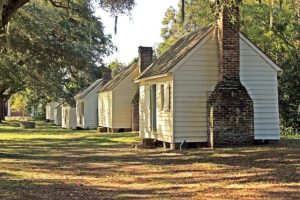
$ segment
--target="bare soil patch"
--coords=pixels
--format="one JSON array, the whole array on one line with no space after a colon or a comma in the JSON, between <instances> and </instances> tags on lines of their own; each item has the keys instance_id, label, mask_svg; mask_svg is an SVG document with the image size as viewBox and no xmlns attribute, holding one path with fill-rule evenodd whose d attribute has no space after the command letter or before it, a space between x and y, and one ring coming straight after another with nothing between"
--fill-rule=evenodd
<instances>
[{"instance_id":1,"label":"bare soil patch","mask_svg":"<svg viewBox=\"0 0 300 200\"><path fill-rule=\"evenodd\" d=\"M65 131L42 124L38 124L37 129L32 132L15 127L14 124L1 124L0 129L0 199L10 200L15 199L26 199L77 200L120 199L124 200L145 199L270 199L300 199L300 145L299 138L289 139L285 137L279 145L262 145L247 147L210 149L204 148L181 151L170 151L163 149L133 149L130 144L138 139L135 133L106 134L93 131Z\"/></svg>"}]
</instances>

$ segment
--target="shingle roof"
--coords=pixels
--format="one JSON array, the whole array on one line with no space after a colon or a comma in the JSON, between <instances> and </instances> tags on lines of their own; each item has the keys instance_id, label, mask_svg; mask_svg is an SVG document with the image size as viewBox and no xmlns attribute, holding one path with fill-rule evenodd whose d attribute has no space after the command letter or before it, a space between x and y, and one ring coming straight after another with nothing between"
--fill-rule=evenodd
<instances>
[{"instance_id":1,"label":"shingle roof","mask_svg":"<svg viewBox=\"0 0 300 200\"><path fill-rule=\"evenodd\" d=\"M213 27L210 25L206 27L195 31L185 36L180 39L167 51L162 55L151 65L137 78L141 79L153 76L167 73L170 70L199 43L212 29Z\"/></svg>"},{"instance_id":2,"label":"shingle roof","mask_svg":"<svg viewBox=\"0 0 300 200\"><path fill-rule=\"evenodd\" d=\"M88 95L92 90L98 86L103 83L103 79L97 79L97 80L84 90L80 93L75 96L74 98L77 99L81 99Z\"/></svg>"},{"instance_id":3,"label":"shingle roof","mask_svg":"<svg viewBox=\"0 0 300 200\"><path fill-rule=\"evenodd\" d=\"M115 77L103 86L101 90L100 91L100 92L109 91L111 90L121 82L122 82L122 80L126 77L134 70L139 66L137 65L139 64L135 63L130 66L131 67L126 68L123 70Z\"/></svg>"}]
</instances>

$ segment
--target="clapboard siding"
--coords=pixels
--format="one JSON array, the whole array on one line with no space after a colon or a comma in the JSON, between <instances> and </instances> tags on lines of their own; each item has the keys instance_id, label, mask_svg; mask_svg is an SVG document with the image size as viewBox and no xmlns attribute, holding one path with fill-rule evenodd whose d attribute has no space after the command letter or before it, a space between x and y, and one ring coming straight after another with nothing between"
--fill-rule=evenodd
<instances>
[{"instance_id":1,"label":"clapboard siding","mask_svg":"<svg viewBox=\"0 0 300 200\"><path fill-rule=\"evenodd\" d=\"M278 94L277 83L277 71L269 64L256 52L244 41L241 38L240 43L241 50L240 51L241 55L241 59L240 66L241 70L240 74L242 83L243 83L252 99L254 104L254 127L255 139L280 139L279 124Z\"/></svg>"},{"instance_id":2,"label":"clapboard siding","mask_svg":"<svg viewBox=\"0 0 300 200\"><path fill-rule=\"evenodd\" d=\"M138 84L133 81L138 75L138 67L137 67L110 91L101 92L99 95L98 107L99 125L100 126L111 128L131 128L131 103L135 94L138 90Z\"/></svg>"},{"instance_id":3,"label":"clapboard siding","mask_svg":"<svg viewBox=\"0 0 300 200\"><path fill-rule=\"evenodd\" d=\"M201 141L206 138L207 132L206 123L206 107L207 91L213 91L217 78L217 54L216 43L208 42L199 50L194 52L181 67L175 71L174 76L174 126L174 130L175 142L180 142L181 138L187 141ZM278 101L277 78L277 73L275 69L263 59L251 48L247 44L241 40L241 69L240 73L242 82L245 86L254 102L254 125L255 139L279 139L279 122ZM215 54L215 62L210 58ZM199 126L196 125L198 121Z\"/></svg>"},{"instance_id":4,"label":"clapboard siding","mask_svg":"<svg viewBox=\"0 0 300 200\"><path fill-rule=\"evenodd\" d=\"M53 102L51 105L51 109L50 120L54 120L53 121L55 120L54 112L55 108L60 104L57 102Z\"/></svg>"},{"instance_id":5,"label":"clapboard siding","mask_svg":"<svg viewBox=\"0 0 300 200\"><path fill-rule=\"evenodd\" d=\"M75 129L76 127L76 108L72 107L68 105L63 105L62 108L62 128L71 129Z\"/></svg>"},{"instance_id":6,"label":"clapboard siding","mask_svg":"<svg viewBox=\"0 0 300 200\"><path fill-rule=\"evenodd\" d=\"M62 110L61 106L57 106L54 110L54 124L58 126L60 126L62 123Z\"/></svg>"},{"instance_id":7,"label":"clapboard siding","mask_svg":"<svg viewBox=\"0 0 300 200\"><path fill-rule=\"evenodd\" d=\"M134 96L138 90L138 84L133 81L138 75L138 67L136 67L133 71L122 80L122 82L117 85L112 91L112 95L113 103L112 102L113 110L112 108L113 115L112 124L112 128L131 128L132 124L131 123L131 113L132 107L131 109L131 104Z\"/></svg>"},{"instance_id":8,"label":"clapboard siding","mask_svg":"<svg viewBox=\"0 0 300 200\"><path fill-rule=\"evenodd\" d=\"M162 141L173 143L173 87L172 76L156 79L149 81L147 81L140 83L140 119L139 123L140 129L140 136L143 138L149 138L156 139ZM156 97L157 127L157 131L151 131L150 120L150 86L156 83ZM163 85L170 88L170 110L161 109L161 85Z\"/></svg>"},{"instance_id":9,"label":"clapboard siding","mask_svg":"<svg viewBox=\"0 0 300 200\"><path fill-rule=\"evenodd\" d=\"M174 73L174 142L180 142L184 141L191 142L207 142L207 134L206 105L209 92L213 90L217 82L217 75L218 71L217 64L217 47L213 37L211 35L210 38L202 47L198 46L197 48L186 60Z\"/></svg>"},{"instance_id":10,"label":"clapboard siding","mask_svg":"<svg viewBox=\"0 0 300 200\"><path fill-rule=\"evenodd\" d=\"M151 138L173 143L178 143L183 141L190 142L207 142L207 118L206 114L207 108L207 99L216 86L218 78L218 71L217 42L211 32L210 38L203 44L198 44L190 53L172 69L172 75L167 76L169 79L158 78L140 82L140 135L144 138ZM251 47L240 38L240 72L241 80L248 91L254 103L254 131L255 139L279 139L279 119L278 100L277 77L277 72L273 66L264 59ZM150 126L149 92L151 84L157 84L157 106L160 107L160 89L159 84L171 82L173 86L173 100L172 104L173 112L168 116L160 115L158 108L157 124L159 128L156 132L151 131Z\"/></svg>"},{"instance_id":11,"label":"clapboard siding","mask_svg":"<svg viewBox=\"0 0 300 200\"><path fill-rule=\"evenodd\" d=\"M98 124L98 92L102 87L102 83L101 81L98 85L85 96L82 98L76 100L76 104L77 122L77 127L80 127L84 129L93 129L97 128ZM83 111L84 111L82 114L82 109L80 105L80 104L84 106Z\"/></svg>"},{"instance_id":12,"label":"clapboard siding","mask_svg":"<svg viewBox=\"0 0 300 200\"><path fill-rule=\"evenodd\" d=\"M46 120L50 120L51 116L50 118L51 114L51 105L49 102L46 106Z\"/></svg>"},{"instance_id":13,"label":"clapboard siding","mask_svg":"<svg viewBox=\"0 0 300 200\"><path fill-rule=\"evenodd\" d=\"M97 99L97 91L99 90L95 90L95 91L86 97L85 96L84 110L84 128L87 129L93 129L97 128L98 122L97 124L98 119L98 115L97 104L98 104Z\"/></svg>"},{"instance_id":14,"label":"clapboard siding","mask_svg":"<svg viewBox=\"0 0 300 200\"><path fill-rule=\"evenodd\" d=\"M46 107L46 119L51 120L49 121L54 121L54 110L56 106L58 106L59 103L57 102L51 102L47 104Z\"/></svg>"},{"instance_id":15,"label":"clapboard siding","mask_svg":"<svg viewBox=\"0 0 300 200\"><path fill-rule=\"evenodd\" d=\"M97 125L104 127L112 127L112 91L108 91L106 92L102 92L98 94L98 120L99 124Z\"/></svg>"},{"instance_id":16,"label":"clapboard siding","mask_svg":"<svg viewBox=\"0 0 300 200\"><path fill-rule=\"evenodd\" d=\"M76 126L79 127L84 128L84 113L82 113L81 108L83 102L84 104L84 100L82 99L78 99L80 100L76 100Z\"/></svg>"}]
</instances>

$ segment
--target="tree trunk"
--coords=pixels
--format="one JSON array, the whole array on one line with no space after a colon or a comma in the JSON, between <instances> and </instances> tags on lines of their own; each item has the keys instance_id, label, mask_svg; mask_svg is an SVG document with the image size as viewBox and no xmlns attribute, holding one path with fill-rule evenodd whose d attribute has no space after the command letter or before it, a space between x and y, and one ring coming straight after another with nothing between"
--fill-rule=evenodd
<instances>
[{"instance_id":1,"label":"tree trunk","mask_svg":"<svg viewBox=\"0 0 300 200\"><path fill-rule=\"evenodd\" d=\"M0 3L2 3L0 12L1 16L0 26L0 30L4 28L7 24L14 13L21 7L25 4L29 2L31 0L10 0L5 3L7 4L3 4L3 2L5 1L1 0L2 2Z\"/></svg>"},{"instance_id":2,"label":"tree trunk","mask_svg":"<svg viewBox=\"0 0 300 200\"><path fill-rule=\"evenodd\" d=\"M269 28L272 29L273 28L274 14L274 0L270 0L270 6L269 21Z\"/></svg>"},{"instance_id":3,"label":"tree trunk","mask_svg":"<svg viewBox=\"0 0 300 200\"><path fill-rule=\"evenodd\" d=\"M1 123L4 119L5 115L5 99L2 97L0 97L0 121Z\"/></svg>"}]
</instances>

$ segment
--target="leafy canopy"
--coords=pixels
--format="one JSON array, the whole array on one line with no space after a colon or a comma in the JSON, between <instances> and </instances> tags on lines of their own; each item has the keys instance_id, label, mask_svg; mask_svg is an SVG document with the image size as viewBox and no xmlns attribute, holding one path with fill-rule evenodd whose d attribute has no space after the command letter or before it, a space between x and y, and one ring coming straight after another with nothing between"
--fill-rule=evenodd
<instances>
[{"instance_id":1,"label":"leafy canopy","mask_svg":"<svg viewBox=\"0 0 300 200\"><path fill-rule=\"evenodd\" d=\"M12 91L12 93L28 88L41 98L56 99L60 98L72 103L73 96L95 79L101 77L101 70L103 58L111 53L114 49L109 36L103 33L103 26L100 20L93 15L93 10L89 1L79 0L71 4L72 9L68 16L63 10L55 8L49 4L36 0L20 9L18 13L12 19L9 26L9 34L5 37L0 37L1 47L0 45L1 57L0 61L1 79L0 84L7 87L6 91Z\"/></svg>"}]
</instances>

